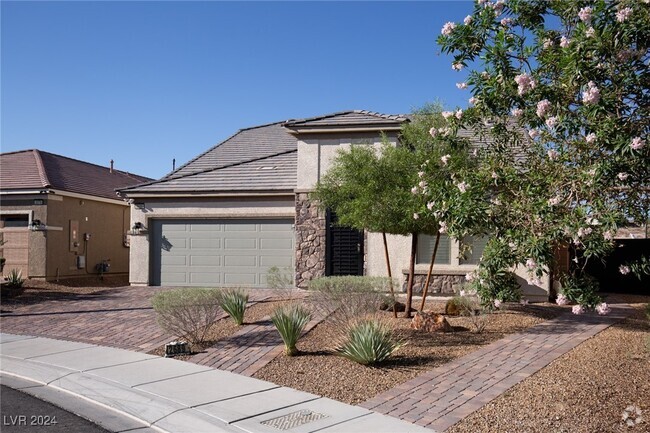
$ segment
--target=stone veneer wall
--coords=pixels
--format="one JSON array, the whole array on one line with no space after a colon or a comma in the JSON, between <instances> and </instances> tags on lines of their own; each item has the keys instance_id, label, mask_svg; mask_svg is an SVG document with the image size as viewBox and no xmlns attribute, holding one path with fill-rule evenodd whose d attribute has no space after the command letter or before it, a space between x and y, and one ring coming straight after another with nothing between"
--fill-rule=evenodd
<instances>
[{"instance_id":1,"label":"stone veneer wall","mask_svg":"<svg viewBox=\"0 0 650 433\"><path fill-rule=\"evenodd\" d=\"M465 281L465 277L462 275L439 275L433 274L430 280L428 292L430 294L454 294L454 288L460 289L462 285ZM423 290L426 279L426 274L416 274L414 282L413 291L414 294L421 294ZM405 274L405 281L403 285L403 291L406 291L408 281L408 274Z\"/></svg>"},{"instance_id":2,"label":"stone veneer wall","mask_svg":"<svg viewBox=\"0 0 650 433\"><path fill-rule=\"evenodd\" d=\"M325 275L326 243L326 221L324 213L319 210L317 205L309 200L309 193L296 193L296 222L295 226L296 246L295 282L297 287L305 288L311 279Z\"/></svg>"}]
</instances>

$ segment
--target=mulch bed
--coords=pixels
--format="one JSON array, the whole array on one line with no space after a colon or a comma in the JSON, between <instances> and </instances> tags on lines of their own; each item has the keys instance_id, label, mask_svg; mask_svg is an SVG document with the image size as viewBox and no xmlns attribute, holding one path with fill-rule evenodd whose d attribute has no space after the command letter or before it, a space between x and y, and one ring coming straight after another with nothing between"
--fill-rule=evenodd
<instances>
[{"instance_id":1,"label":"mulch bed","mask_svg":"<svg viewBox=\"0 0 650 433\"><path fill-rule=\"evenodd\" d=\"M551 304L537 304L529 306L509 306L509 310L495 312L489 316L488 323L483 333L474 333L470 319L465 317L446 317L455 331L446 333L427 333L410 329L410 319L392 317L392 312L381 312L380 316L394 325L397 338L407 343L400 348L385 362L375 367L363 366L333 354L332 350L338 330L335 326L326 321L316 327L299 341L297 346L301 354L295 357L280 356L256 373L253 377L335 399L350 404L358 404L397 385L501 338L507 334L518 332L558 315L567 309ZM444 303L428 302L426 310L441 314L444 310Z\"/></svg>"}]
</instances>

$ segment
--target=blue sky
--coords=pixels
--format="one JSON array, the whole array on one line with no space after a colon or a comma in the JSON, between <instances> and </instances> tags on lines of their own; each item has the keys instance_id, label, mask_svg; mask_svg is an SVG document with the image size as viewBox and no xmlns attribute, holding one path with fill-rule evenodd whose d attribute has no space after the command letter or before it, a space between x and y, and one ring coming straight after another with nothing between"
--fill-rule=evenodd
<instances>
[{"instance_id":1,"label":"blue sky","mask_svg":"<svg viewBox=\"0 0 650 433\"><path fill-rule=\"evenodd\" d=\"M387 113L405 113L425 103L440 99L447 107L466 106L469 95L454 86L466 76L451 69L451 58L440 53L435 41L445 21L459 21L472 11L471 1L390 2L1 2L1 152L35 148L107 166L112 158L117 168L158 179L171 170L173 157L179 166L244 127L353 109L365 109Z\"/></svg>"}]
</instances>

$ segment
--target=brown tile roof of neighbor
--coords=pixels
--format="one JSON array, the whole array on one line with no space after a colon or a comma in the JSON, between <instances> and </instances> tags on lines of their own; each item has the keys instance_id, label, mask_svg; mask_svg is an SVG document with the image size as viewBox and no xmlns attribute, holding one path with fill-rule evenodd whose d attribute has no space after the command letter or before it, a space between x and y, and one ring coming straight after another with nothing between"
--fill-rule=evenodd
<instances>
[{"instance_id":1,"label":"brown tile roof of neighbor","mask_svg":"<svg viewBox=\"0 0 650 433\"><path fill-rule=\"evenodd\" d=\"M110 168L38 150L28 150L4 153L0 154L0 189L4 191L13 190L52 189L113 199L119 199L114 190L141 183L151 181L152 179L117 170L111 172Z\"/></svg>"},{"instance_id":2,"label":"brown tile roof of neighbor","mask_svg":"<svg viewBox=\"0 0 650 433\"><path fill-rule=\"evenodd\" d=\"M352 111L346 111L315 117L303 119L293 119L285 122L285 126L290 129L311 128L331 128L378 127L385 126L398 127L404 122L409 120L406 116L398 115L389 115L362 110L354 110Z\"/></svg>"}]
</instances>

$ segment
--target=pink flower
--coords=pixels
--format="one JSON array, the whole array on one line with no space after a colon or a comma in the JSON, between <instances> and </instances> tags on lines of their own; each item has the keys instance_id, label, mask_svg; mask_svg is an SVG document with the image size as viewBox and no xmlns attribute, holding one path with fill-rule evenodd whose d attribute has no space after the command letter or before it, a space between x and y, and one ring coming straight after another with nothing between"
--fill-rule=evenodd
<instances>
[{"instance_id":1,"label":"pink flower","mask_svg":"<svg viewBox=\"0 0 650 433\"><path fill-rule=\"evenodd\" d=\"M439 224L439 233L446 233L448 229L446 222L442 221L440 221Z\"/></svg>"},{"instance_id":2,"label":"pink flower","mask_svg":"<svg viewBox=\"0 0 650 433\"><path fill-rule=\"evenodd\" d=\"M600 98L600 92L598 88L593 81L589 81L587 85L587 89L584 90L582 94L582 99L585 104L597 104Z\"/></svg>"},{"instance_id":3,"label":"pink flower","mask_svg":"<svg viewBox=\"0 0 650 433\"><path fill-rule=\"evenodd\" d=\"M461 71L464 67L462 63L458 62L454 62L453 64L452 62L452 69L457 71Z\"/></svg>"},{"instance_id":4,"label":"pink flower","mask_svg":"<svg viewBox=\"0 0 650 433\"><path fill-rule=\"evenodd\" d=\"M563 294L558 294L556 300L557 305L567 305L569 302L567 297Z\"/></svg>"},{"instance_id":5,"label":"pink flower","mask_svg":"<svg viewBox=\"0 0 650 433\"><path fill-rule=\"evenodd\" d=\"M473 19L474 18L470 15L467 15L464 19L463 21L465 25L468 25L472 23Z\"/></svg>"},{"instance_id":6,"label":"pink flower","mask_svg":"<svg viewBox=\"0 0 650 433\"><path fill-rule=\"evenodd\" d=\"M547 49L553 46L553 40L551 39L545 39L543 43L543 48L546 49Z\"/></svg>"},{"instance_id":7,"label":"pink flower","mask_svg":"<svg viewBox=\"0 0 650 433\"><path fill-rule=\"evenodd\" d=\"M520 96L535 88L536 84L535 80L529 75L527 73L523 73L516 76L515 81L518 85L518 93Z\"/></svg>"},{"instance_id":8,"label":"pink flower","mask_svg":"<svg viewBox=\"0 0 650 433\"><path fill-rule=\"evenodd\" d=\"M424 171L419 171L418 173L418 177L420 178L424 177L425 173Z\"/></svg>"},{"instance_id":9,"label":"pink flower","mask_svg":"<svg viewBox=\"0 0 650 433\"><path fill-rule=\"evenodd\" d=\"M500 22L500 24L504 27L508 27L512 25L513 23L513 19L511 18L503 18Z\"/></svg>"},{"instance_id":10,"label":"pink flower","mask_svg":"<svg viewBox=\"0 0 650 433\"><path fill-rule=\"evenodd\" d=\"M465 276L465 280L469 282L473 281L476 277L475 273L473 272L469 273L468 272Z\"/></svg>"},{"instance_id":11,"label":"pink flower","mask_svg":"<svg viewBox=\"0 0 650 433\"><path fill-rule=\"evenodd\" d=\"M418 184L419 187L422 188L426 188L427 186L427 182L423 180L421 180Z\"/></svg>"},{"instance_id":12,"label":"pink flower","mask_svg":"<svg viewBox=\"0 0 650 433\"><path fill-rule=\"evenodd\" d=\"M560 40L560 47L565 48L567 48L570 44L571 40L565 36L562 36Z\"/></svg>"},{"instance_id":13,"label":"pink flower","mask_svg":"<svg viewBox=\"0 0 650 433\"><path fill-rule=\"evenodd\" d=\"M457 188L459 189L461 193L465 193L466 192L469 185L465 182L460 182L462 183L457 184Z\"/></svg>"},{"instance_id":14,"label":"pink flower","mask_svg":"<svg viewBox=\"0 0 650 433\"><path fill-rule=\"evenodd\" d=\"M523 109L519 108L514 108L511 110L511 114L515 117L520 117L523 113Z\"/></svg>"},{"instance_id":15,"label":"pink flower","mask_svg":"<svg viewBox=\"0 0 650 433\"><path fill-rule=\"evenodd\" d=\"M463 111L462 109L458 109L455 113L455 116L459 121L462 117Z\"/></svg>"},{"instance_id":16,"label":"pink flower","mask_svg":"<svg viewBox=\"0 0 650 433\"><path fill-rule=\"evenodd\" d=\"M419 218L419 214L418 213L414 213L413 215L413 219L416 220L420 219Z\"/></svg>"},{"instance_id":17,"label":"pink flower","mask_svg":"<svg viewBox=\"0 0 650 433\"><path fill-rule=\"evenodd\" d=\"M476 105L479 101L479 99L475 97L470 97L468 101L470 105Z\"/></svg>"},{"instance_id":18,"label":"pink flower","mask_svg":"<svg viewBox=\"0 0 650 433\"><path fill-rule=\"evenodd\" d=\"M572 313L578 315L585 313L586 311L584 307L580 305L574 305L572 309Z\"/></svg>"},{"instance_id":19,"label":"pink flower","mask_svg":"<svg viewBox=\"0 0 650 433\"><path fill-rule=\"evenodd\" d=\"M585 137L585 141L589 144L590 144L594 143L596 141L597 137L595 133L590 133Z\"/></svg>"},{"instance_id":20,"label":"pink flower","mask_svg":"<svg viewBox=\"0 0 650 433\"><path fill-rule=\"evenodd\" d=\"M442 28L441 33L442 35L447 36L451 35L451 34L456 26L456 24L452 22L446 22Z\"/></svg>"},{"instance_id":21,"label":"pink flower","mask_svg":"<svg viewBox=\"0 0 650 433\"><path fill-rule=\"evenodd\" d=\"M539 130L535 128L534 128L530 130L529 129L528 133L531 139L533 139L537 138L540 134Z\"/></svg>"},{"instance_id":22,"label":"pink flower","mask_svg":"<svg viewBox=\"0 0 650 433\"><path fill-rule=\"evenodd\" d=\"M434 127L433 127L429 130L429 134L434 138L435 138L438 132L436 128Z\"/></svg>"},{"instance_id":23,"label":"pink flower","mask_svg":"<svg viewBox=\"0 0 650 433\"><path fill-rule=\"evenodd\" d=\"M460 82L455 84L457 88L462 90L467 88L468 86L466 82Z\"/></svg>"},{"instance_id":24,"label":"pink flower","mask_svg":"<svg viewBox=\"0 0 650 433\"><path fill-rule=\"evenodd\" d=\"M448 154L446 155L445 155L440 158L443 165L446 166L448 162L448 161L451 157L452 156Z\"/></svg>"},{"instance_id":25,"label":"pink flower","mask_svg":"<svg viewBox=\"0 0 650 433\"><path fill-rule=\"evenodd\" d=\"M622 181L625 181L629 176L629 174L628 173L620 172L619 174L618 172L617 178Z\"/></svg>"},{"instance_id":26,"label":"pink flower","mask_svg":"<svg viewBox=\"0 0 650 433\"><path fill-rule=\"evenodd\" d=\"M625 22L631 15L633 11L631 7L627 7L620 9L616 14L616 18L618 22Z\"/></svg>"},{"instance_id":27,"label":"pink flower","mask_svg":"<svg viewBox=\"0 0 650 433\"><path fill-rule=\"evenodd\" d=\"M495 299L494 302L494 307L498 309L501 307L502 303L502 301L497 299Z\"/></svg>"},{"instance_id":28,"label":"pink flower","mask_svg":"<svg viewBox=\"0 0 650 433\"><path fill-rule=\"evenodd\" d=\"M612 240L614 236L613 232L609 230L603 232L603 238L606 240Z\"/></svg>"},{"instance_id":29,"label":"pink flower","mask_svg":"<svg viewBox=\"0 0 650 433\"><path fill-rule=\"evenodd\" d=\"M595 34L595 29L593 27L589 27L585 32L585 36L589 38L593 37Z\"/></svg>"},{"instance_id":30,"label":"pink flower","mask_svg":"<svg viewBox=\"0 0 650 433\"><path fill-rule=\"evenodd\" d=\"M419 187L415 186L411 189L411 193L413 194L417 194L418 192L418 188Z\"/></svg>"},{"instance_id":31,"label":"pink flower","mask_svg":"<svg viewBox=\"0 0 650 433\"><path fill-rule=\"evenodd\" d=\"M559 154L556 150L552 149L550 149L549 151L548 149L547 155L550 160L555 160L558 158Z\"/></svg>"},{"instance_id":32,"label":"pink flower","mask_svg":"<svg viewBox=\"0 0 650 433\"><path fill-rule=\"evenodd\" d=\"M526 262L526 267L530 270L534 269L537 267L537 263L536 262L533 258L528 258Z\"/></svg>"},{"instance_id":33,"label":"pink flower","mask_svg":"<svg viewBox=\"0 0 650 433\"><path fill-rule=\"evenodd\" d=\"M538 102L537 105L536 113L538 117L543 118L544 118L548 110L550 109L551 105L550 101L546 99L543 100Z\"/></svg>"},{"instance_id":34,"label":"pink flower","mask_svg":"<svg viewBox=\"0 0 650 433\"><path fill-rule=\"evenodd\" d=\"M591 22L593 10L591 7L584 7L579 11L578 15L581 21L582 21L587 24Z\"/></svg>"},{"instance_id":35,"label":"pink flower","mask_svg":"<svg viewBox=\"0 0 650 433\"><path fill-rule=\"evenodd\" d=\"M625 265L621 265L620 267L619 265L619 271L622 275L626 275L630 273L631 271L630 267Z\"/></svg>"},{"instance_id":36,"label":"pink flower","mask_svg":"<svg viewBox=\"0 0 650 433\"><path fill-rule=\"evenodd\" d=\"M593 231L594 230L589 227L585 228L579 228L577 232L577 236L580 238L586 237L586 236L590 235Z\"/></svg>"},{"instance_id":37,"label":"pink flower","mask_svg":"<svg viewBox=\"0 0 650 433\"><path fill-rule=\"evenodd\" d=\"M491 174L491 178L496 180L496 178L497 180L499 176L498 175L494 170Z\"/></svg>"},{"instance_id":38,"label":"pink flower","mask_svg":"<svg viewBox=\"0 0 650 433\"><path fill-rule=\"evenodd\" d=\"M555 127L558 122L559 121L557 117L551 117L547 119L545 123L546 123L547 127L551 129Z\"/></svg>"},{"instance_id":39,"label":"pink flower","mask_svg":"<svg viewBox=\"0 0 650 433\"><path fill-rule=\"evenodd\" d=\"M450 111L444 111L441 113L444 119L448 119L453 116L454 116L454 112Z\"/></svg>"},{"instance_id":40,"label":"pink flower","mask_svg":"<svg viewBox=\"0 0 650 433\"><path fill-rule=\"evenodd\" d=\"M426 206L427 206L427 208L431 211L435 205L435 203L433 202L428 202Z\"/></svg>"},{"instance_id":41,"label":"pink flower","mask_svg":"<svg viewBox=\"0 0 650 433\"><path fill-rule=\"evenodd\" d=\"M643 140L639 137L634 137L632 140L630 145L631 149L635 150L639 150L643 148L645 145L645 141Z\"/></svg>"},{"instance_id":42,"label":"pink flower","mask_svg":"<svg viewBox=\"0 0 650 433\"><path fill-rule=\"evenodd\" d=\"M599 315L606 315L610 313L611 311L611 309L605 302L598 304L595 309L596 311Z\"/></svg>"}]
</instances>

